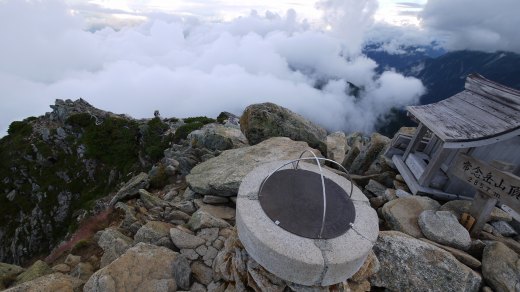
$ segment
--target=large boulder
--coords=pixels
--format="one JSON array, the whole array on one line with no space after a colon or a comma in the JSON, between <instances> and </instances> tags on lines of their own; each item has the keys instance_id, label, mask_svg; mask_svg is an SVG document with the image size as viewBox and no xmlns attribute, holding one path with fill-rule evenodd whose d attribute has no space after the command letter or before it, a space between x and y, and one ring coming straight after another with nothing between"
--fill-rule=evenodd
<instances>
[{"instance_id":1,"label":"large boulder","mask_svg":"<svg viewBox=\"0 0 520 292\"><path fill-rule=\"evenodd\" d=\"M484 250L482 262L482 273L484 278L489 285L495 292L516 291L520 291L520 259L519 255L502 243L498 242L493 242L487 245Z\"/></svg>"},{"instance_id":2,"label":"large boulder","mask_svg":"<svg viewBox=\"0 0 520 292\"><path fill-rule=\"evenodd\" d=\"M78 292L82 291L81 286L83 285L84 281L81 280L68 275L65 275L61 273L54 273L49 275L43 276L35 279L16 286L4 291L5 292L47 292L64 291Z\"/></svg>"},{"instance_id":3,"label":"large boulder","mask_svg":"<svg viewBox=\"0 0 520 292\"><path fill-rule=\"evenodd\" d=\"M436 210L441 206L438 202L427 197L415 196L410 196L408 197L400 198L391 201L385 204L382 209L382 214L387 223L390 228L407 234L417 238L424 237L418 224L418 218L421 213L426 210Z\"/></svg>"},{"instance_id":4,"label":"large boulder","mask_svg":"<svg viewBox=\"0 0 520 292\"><path fill-rule=\"evenodd\" d=\"M134 243L142 242L151 244L159 246L163 246L169 248L173 248L173 244L170 238L170 229L174 226L171 224L159 221L149 221L138 230L134 237Z\"/></svg>"},{"instance_id":5,"label":"large boulder","mask_svg":"<svg viewBox=\"0 0 520 292\"><path fill-rule=\"evenodd\" d=\"M128 249L132 246L133 240L120 232L114 228L108 228L100 232L100 236L98 240L98 245L102 248L104 252L100 262L101 268L109 264L120 256Z\"/></svg>"},{"instance_id":6,"label":"large boulder","mask_svg":"<svg viewBox=\"0 0 520 292\"><path fill-rule=\"evenodd\" d=\"M478 291L482 280L478 273L461 263L452 255L448 252L435 246L396 231L382 231L373 249L380 263L380 270L370 278L370 282L374 286L386 288L393 291Z\"/></svg>"},{"instance_id":7,"label":"large boulder","mask_svg":"<svg viewBox=\"0 0 520 292\"><path fill-rule=\"evenodd\" d=\"M438 243L464 250L468 250L471 244L471 239L469 233L458 221L451 211L440 211L426 210L420 214L418 222L422 232L427 238Z\"/></svg>"},{"instance_id":8,"label":"large boulder","mask_svg":"<svg viewBox=\"0 0 520 292\"><path fill-rule=\"evenodd\" d=\"M340 164L342 164L344 160L348 145L347 144L346 137L344 133L340 131L329 134L326 138L327 158L335 161Z\"/></svg>"},{"instance_id":9,"label":"large boulder","mask_svg":"<svg viewBox=\"0 0 520 292\"><path fill-rule=\"evenodd\" d=\"M350 167L350 171L355 174L362 174L369 169L370 166L374 161L378 159L379 155L383 153L385 149L390 143L391 139L378 133L373 133L370 139L370 143L364 148L361 151L355 158Z\"/></svg>"},{"instance_id":10,"label":"large boulder","mask_svg":"<svg viewBox=\"0 0 520 292\"><path fill-rule=\"evenodd\" d=\"M272 103L263 103L248 106L244 111L241 117L240 122L241 129L247 138L249 142L253 145L272 137L287 137L297 141L305 141L312 147L322 150L326 148L324 143L327 133L325 129L312 123L303 117L287 109Z\"/></svg>"},{"instance_id":11,"label":"large boulder","mask_svg":"<svg viewBox=\"0 0 520 292\"><path fill-rule=\"evenodd\" d=\"M439 210L444 211L451 211L457 218L461 218L462 213L469 213L471 207L472 201L464 200L453 200L448 202L441 206ZM512 216L499 208L495 207L491 213L489 221L498 221L500 220L509 222L512 221Z\"/></svg>"},{"instance_id":12,"label":"large boulder","mask_svg":"<svg viewBox=\"0 0 520 292\"><path fill-rule=\"evenodd\" d=\"M205 195L210 194L218 196L236 196L242 179L252 170L258 166L267 162L294 159L298 158L303 151L308 150L313 150L316 154L319 151L311 149L306 142L297 142L285 137L275 137L262 142L257 145L224 151L221 155L203 162L192 169L186 180L191 189L197 193Z\"/></svg>"},{"instance_id":13,"label":"large boulder","mask_svg":"<svg viewBox=\"0 0 520 292\"><path fill-rule=\"evenodd\" d=\"M120 257L107 266L97 271L87 282L84 287L84 292L138 291L176 291L177 287L175 278L173 265L178 254L169 249L164 247L160 247L144 243L138 243L137 245L129 249Z\"/></svg>"},{"instance_id":14,"label":"large boulder","mask_svg":"<svg viewBox=\"0 0 520 292\"><path fill-rule=\"evenodd\" d=\"M16 277L16 285L26 282L30 281L35 279L52 273L53 272L51 268L44 262L40 260L39 260L34 263L25 271Z\"/></svg>"},{"instance_id":15,"label":"large boulder","mask_svg":"<svg viewBox=\"0 0 520 292\"><path fill-rule=\"evenodd\" d=\"M146 189L149 185L149 177L147 173L142 172L135 176L128 181L116 194L112 199L110 203L111 206L114 206L118 201L126 199L130 197L135 196L138 194L139 189Z\"/></svg>"},{"instance_id":16,"label":"large boulder","mask_svg":"<svg viewBox=\"0 0 520 292\"><path fill-rule=\"evenodd\" d=\"M22 267L5 263L0 263L0 290L5 289L4 284L5 283L9 282L16 278L16 276L23 272L24 270Z\"/></svg>"},{"instance_id":17,"label":"large boulder","mask_svg":"<svg viewBox=\"0 0 520 292\"><path fill-rule=\"evenodd\" d=\"M239 129L218 124L206 124L203 128L194 131L189 134L187 138L191 146L197 148L206 148L212 150L224 150L243 147L248 145L247 139Z\"/></svg>"}]
</instances>

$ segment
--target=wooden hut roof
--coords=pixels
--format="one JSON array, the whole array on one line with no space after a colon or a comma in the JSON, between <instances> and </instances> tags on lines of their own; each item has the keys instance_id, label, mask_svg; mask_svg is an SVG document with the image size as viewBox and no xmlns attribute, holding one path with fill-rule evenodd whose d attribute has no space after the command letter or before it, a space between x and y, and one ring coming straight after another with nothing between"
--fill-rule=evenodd
<instances>
[{"instance_id":1,"label":"wooden hut roof","mask_svg":"<svg viewBox=\"0 0 520 292\"><path fill-rule=\"evenodd\" d=\"M418 120L444 142L446 148L457 148L476 147L491 144L520 135L520 91L505 86L487 79L477 74L472 74L466 78L465 90L449 98L436 103L419 106L410 106L406 109Z\"/></svg>"}]
</instances>

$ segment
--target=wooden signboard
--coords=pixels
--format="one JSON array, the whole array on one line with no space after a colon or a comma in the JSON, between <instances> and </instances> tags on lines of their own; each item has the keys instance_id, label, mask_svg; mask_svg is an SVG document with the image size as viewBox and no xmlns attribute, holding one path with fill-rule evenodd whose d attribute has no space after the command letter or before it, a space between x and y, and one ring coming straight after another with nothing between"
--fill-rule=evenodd
<instances>
[{"instance_id":1,"label":"wooden signboard","mask_svg":"<svg viewBox=\"0 0 520 292\"><path fill-rule=\"evenodd\" d=\"M476 159L464 154L460 154L453 165L451 172L454 175L475 187L475 189L488 196L496 199L508 206L517 212L520 212L520 177L514 175L508 172L502 171L480 160Z\"/></svg>"}]
</instances>

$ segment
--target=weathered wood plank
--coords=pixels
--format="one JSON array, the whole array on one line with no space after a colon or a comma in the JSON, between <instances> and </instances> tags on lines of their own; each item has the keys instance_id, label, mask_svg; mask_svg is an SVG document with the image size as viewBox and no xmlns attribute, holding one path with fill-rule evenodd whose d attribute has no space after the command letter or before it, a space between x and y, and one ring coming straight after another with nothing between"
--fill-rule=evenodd
<instances>
[{"instance_id":1,"label":"weathered wood plank","mask_svg":"<svg viewBox=\"0 0 520 292\"><path fill-rule=\"evenodd\" d=\"M429 187L432 180L435 176L438 170L439 171L442 164L453 150L444 148L441 146L435 153L422 174L418 180L419 184L426 187Z\"/></svg>"},{"instance_id":2,"label":"weathered wood plank","mask_svg":"<svg viewBox=\"0 0 520 292\"><path fill-rule=\"evenodd\" d=\"M418 178L423 174L425 169L427 165L426 162L415 153L411 153L408 157L405 162L408 167L415 177Z\"/></svg>"},{"instance_id":3,"label":"weathered wood plank","mask_svg":"<svg viewBox=\"0 0 520 292\"><path fill-rule=\"evenodd\" d=\"M514 89L492 81L485 78L477 74L473 74L468 76L465 83L465 88L474 92L478 94L489 94L500 98L505 100L505 101L520 105L520 91Z\"/></svg>"},{"instance_id":4,"label":"weathered wood plank","mask_svg":"<svg viewBox=\"0 0 520 292\"><path fill-rule=\"evenodd\" d=\"M411 141L408 145L403 155L403 159L406 160L409 154L415 151L419 145L427 131L427 128L421 123L420 123Z\"/></svg>"},{"instance_id":5,"label":"weathered wood plank","mask_svg":"<svg viewBox=\"0 0 520 292\"><path fill-rule=\"evenodd\" d=\"M478 107L475 103L462 100L460 96L465 95L463 92L441 102L445 106L462 117L470 122L481 126L483 130L487 129L490 134L494 136L495 135L519 126L520 122L517 122L506 117L500 118Z\"/></svg>"},{"instance_id":6,"label":"weathered wood plank","mask_svg":"<svg viewBox=\"0 0 520 292\"><path fill-rule=\"evenodd\" d=\"M445 142L466 140L481 137L481 135L475 133L480 133L480 128L472 124L466 124L466 121L460 118L455 114L446 108L441 106L437 106L437 104L428 104L430 105L416 106L411 106L407 108L409 112L413 114L418 119L429 129L436 135Z\"/></svg>"},{"instance_id":7,"label":"weathered wood plank","mask_svg":"<svg viewBox=\"0 0 520 292\"><path fill-rule=\"evenodd\" d=\"M515 211L520 212L520 178L510 173L502 171L482 161L476 159L467 155L461 154L456 160L451 170L452 174L473 185L476 189L481 191L492 198L496 198L502 203L510 207Z\"/></svg>"},{"instance_id":8,"label":"weathered wood plank","mask_svg":"<svg viewBox=\"0 0 520 292\"><path fill-rule=\"evenodd\" d=\"M475 218L475 221L470 231L470 235L473 237L477 237L480 233L482 229L485 224L489 219L494 208L497 202L497 198L491 198L481 191L477 191L475 195L470 209L470 213L473 218Z\"/></svg>"},{"instance_id":9,"label":"weathered wood plank","mask_svg":"<svg viewBox=\"0 0 520 292\"><path fill-rule=\"evenodd\" d=\"M489 97L484 96L476 94L470 91L465 90L457 95L459 99L469 103L478 108L482 110L486 111L500 119L505 120L511 120L512 122L516 122L520 121L520 117L519 113L520 107L517 109L513 108L511 104L507 105L500 103Z\"/></svg>"}]
</instances>

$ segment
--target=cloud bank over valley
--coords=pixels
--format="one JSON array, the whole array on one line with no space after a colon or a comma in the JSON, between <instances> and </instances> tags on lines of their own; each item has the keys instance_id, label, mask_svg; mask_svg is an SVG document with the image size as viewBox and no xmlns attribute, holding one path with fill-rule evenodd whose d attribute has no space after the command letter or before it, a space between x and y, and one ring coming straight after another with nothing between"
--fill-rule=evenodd
<instances>
[{"instance_id":1,"label":"cloud bank over valley","mask_svg":"<svg viewBox=\"0 0 520 292\"><path fill-rule=\"evenodd\" d=\"M375 123L392 107L398 107L414 103L425 90L419 80L388 71L379 75L375 73L376 63L360 53L364 33L372 24L377 5L376 0L350 1L321 1L318 6L324 13L323 19L328 25L327 29L311 25L291 9L284 16L268 12L263 16L253 11L250 15L225 22L211 22L189 18L171 17L167 20L159 18L150 18L146 22L117 30L107 27L96 30L86 30L85 20L61 1L0 1L0 34L3 38L0 48L0 83L2 103L0 119L0 134L4 134L10 122L46 112L56 98L67 99L84 98L96 107L118 113L125 113L137 118L151 117L157 108L163 116L182 117L204 115L215 117L222 111L229 111L239 115L249 103L273 102L289 108L332 130L372 132ZM361 89L358 96L354 96L355 89L351 84Z\"/></svg>"}]
</instances>

